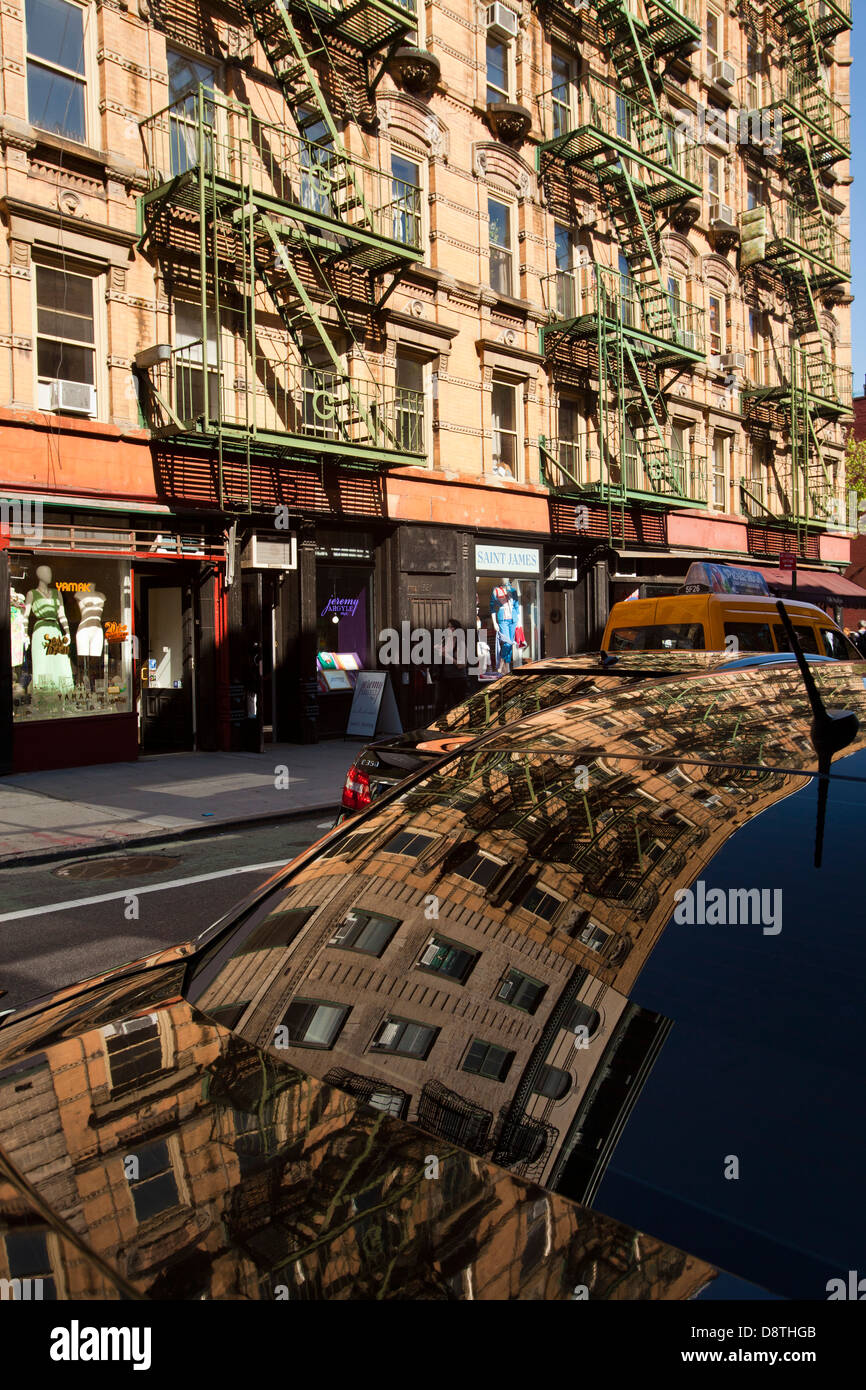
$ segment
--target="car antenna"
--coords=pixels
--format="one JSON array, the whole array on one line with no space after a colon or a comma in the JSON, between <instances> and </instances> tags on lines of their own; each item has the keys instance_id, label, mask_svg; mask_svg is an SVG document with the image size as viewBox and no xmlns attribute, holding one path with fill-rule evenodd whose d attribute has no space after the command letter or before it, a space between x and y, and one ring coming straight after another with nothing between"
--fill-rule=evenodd
<instances>
[{"instance_id":1,"label":"car antenna","mask_svg":"<svg viewBox=\"0 0 866 1390\"><path fill-rule=\"evenodd\" d=\"M810 735L813 747L818 757L819 782L814 865L819 869L822 863L824 834L829 787L829 774L833 755L853 742L859 732L859 722L853 710L826 709L804 654L798 637L782 600L777 600L776 605L805 685L813 713Z\"/></svg>"}]
</instances>

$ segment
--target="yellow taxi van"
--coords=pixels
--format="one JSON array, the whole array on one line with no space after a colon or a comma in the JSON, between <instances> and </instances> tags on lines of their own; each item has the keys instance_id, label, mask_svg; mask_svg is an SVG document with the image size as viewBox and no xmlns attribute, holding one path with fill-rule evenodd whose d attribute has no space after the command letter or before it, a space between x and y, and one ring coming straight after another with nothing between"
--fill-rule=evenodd
<instances>
[{"instance_id":1,"label":"yellow taxi van","mask_svg":"<svg viewBox=\"0 0 866 1390\"><path fill-rule=\"evenodd\" d=\"M680 592L666 596L627 600L613 605L603 636L603 651L611 653L676 650L773 653L791 650L776 605L763 576L752 570L701 561L691 566ZM859 653L827 614L813 604L786 598L786 607L804 652L842 660L863 660Z\"/></svg>"}]
</instances>

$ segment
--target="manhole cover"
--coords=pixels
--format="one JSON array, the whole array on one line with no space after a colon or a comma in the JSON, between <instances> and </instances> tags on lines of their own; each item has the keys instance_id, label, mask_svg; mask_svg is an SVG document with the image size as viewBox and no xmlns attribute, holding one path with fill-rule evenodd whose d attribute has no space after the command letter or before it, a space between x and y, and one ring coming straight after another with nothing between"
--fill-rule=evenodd
<instances>
[{"instance_id":1,"label":"manhole cover","mask_svg":"<svg viewBox=\"0 0 866 1390\"><path fill-rule=\"evenodd\" d=\"M106 858L78 861L62 865L54 871L55 876L77 880L102 880L135 877L145 874L154 874L182 863L182 856L146 854L138 855L130 854Z\"/></svg>"}]
</instances>

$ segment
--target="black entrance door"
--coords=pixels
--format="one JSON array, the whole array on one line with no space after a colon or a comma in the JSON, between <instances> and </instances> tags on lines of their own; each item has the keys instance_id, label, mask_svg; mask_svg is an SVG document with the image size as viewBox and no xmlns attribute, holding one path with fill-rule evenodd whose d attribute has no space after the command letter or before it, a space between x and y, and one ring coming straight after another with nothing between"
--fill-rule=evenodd
<instances>
[{"instance_id":1,"label":"black entrance door","mask_svg":"<svg viewBox=\"0 0 866 1390\"><path fill-rule=\"evenodd\" d=\"M141 577L139 598L141 659L141 746L144 753L192 750L195 746L193 720L194 682L194 619L192 586L188 583L160 578Z\"/></svg>"}]
</instances>

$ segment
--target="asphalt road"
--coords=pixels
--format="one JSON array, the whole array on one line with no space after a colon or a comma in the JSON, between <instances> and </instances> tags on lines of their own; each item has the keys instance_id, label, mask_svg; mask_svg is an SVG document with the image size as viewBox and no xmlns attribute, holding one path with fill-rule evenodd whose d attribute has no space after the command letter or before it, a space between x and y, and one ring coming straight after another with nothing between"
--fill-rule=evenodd
<instances>
[{"instance_id":1,"label":"asphalt road","mask_svg":"<svg viewBox=\"0 0 866 1390\"><path fill-rule=\"evenodd\" d=\"M0 1001L0 1011L159 949L191 939L220 917L251 890L328 830L333 822L319 813L310 817L180 841L171 839L107 856L79 856L35 866L3 868L3 892L0 901L0 988L8 992ZM111 863L121 856L131 859L120 878Z\"/></svg>"}]
</instances>

